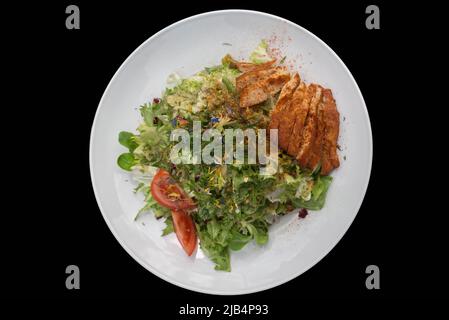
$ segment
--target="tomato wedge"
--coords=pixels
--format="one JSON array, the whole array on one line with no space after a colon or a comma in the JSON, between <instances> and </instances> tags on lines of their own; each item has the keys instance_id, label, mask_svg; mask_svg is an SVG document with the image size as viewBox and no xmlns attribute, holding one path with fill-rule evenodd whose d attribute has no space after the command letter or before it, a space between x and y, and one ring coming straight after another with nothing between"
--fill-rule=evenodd
<instances>
[{"instance_id":1,"label":"tomato wedge","mask_svg":"<svg viewBox=\"0 0 449 320\"><path fill-rule=\"evenodd\" d=\"M197 245L197 238L195 230L195 226L192 217L184 211L176 210L172 210L172 216L174 228L176 234L178 239L187 255L191 256L195 249Z\"/></svg>"},{"instance_id":2,"label":"tomato wedge","mask_svg":"<svg viewBox=\"0 0 449 320\"><path fill-rule=\"evenodd\" d=\"M196 206L192 199L184 192L181 188L173 179L168 172L160 168L152 180L151 187L151 192L154 199L161 205L172 210L185 210L193 208Z\"/></svg>"}]
</instances>

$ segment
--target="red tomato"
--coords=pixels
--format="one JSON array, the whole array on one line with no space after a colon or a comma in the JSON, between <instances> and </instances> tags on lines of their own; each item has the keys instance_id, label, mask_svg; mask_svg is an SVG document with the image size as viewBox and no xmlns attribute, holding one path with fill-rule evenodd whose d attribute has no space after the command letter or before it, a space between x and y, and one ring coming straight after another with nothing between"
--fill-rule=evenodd
<instances>
[{"instance_id":1,"label":"red tomato","mask_svg":"<svg viewBox=\"0 0 449 320\"><path fill-rule=\"evenodd\" d=\"M192 217L184 211L173 210L172 214L174 229L178 239L187 255L190 257L195 250L197 243L197 238L195 230L195 226Z\"/></svg>"},{"instance_id":2,"label":"red tomato","mask_svg":"<svg viewBox=\"0 0 449 320\"><path fill-rule=\"evenodd\" d=\"M192 200L171 177L169 173L163 169L159 169L152 181L151 186L151 192L154 199L161 205L172 210L184 210L194 208L195 204Z\"/></svg>"}]
</instances>

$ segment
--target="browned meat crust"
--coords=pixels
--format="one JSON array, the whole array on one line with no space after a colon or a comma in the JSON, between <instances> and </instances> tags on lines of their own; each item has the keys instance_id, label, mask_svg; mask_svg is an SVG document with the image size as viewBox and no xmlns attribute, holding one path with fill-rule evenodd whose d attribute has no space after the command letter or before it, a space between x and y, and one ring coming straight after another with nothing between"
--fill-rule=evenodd
<instances>
[{"instance_id":1,"label":"browned meat crust","mask_svg":"<svg viewBox=\"0 0 449 320\"><path fill-rule=\"evenodd\" d=\"M339 113L337 109L336 104L330 89L323 89L323 100L324 104L323 111L323 121L325 126L325 130L323 138L322 151L322 160L321 175L327 175L335 168L339 167L340 164L337 152L337 142L339 134Z\"/></svg>"},{"instance_id":2,"label":"browned meat crust","mask_svg":"<svg viewBox=\"0 0 449 320\"><path fill-rule=\"evenodd\" d=\"M313 170L315 170L319 164L321 159L322 153L322 149L323 139L325 131L325 125L323 115L324 110L324 106L323 95L318 103L317 110L317 119L316 134L311 148L311 152L307 166L308 167ZM324 88L320 87L322 91L322 93Z\"/></svg>"},{"instance_id":3,"label":"browned meat crust","mask_svg":"<svg viewBox=\"0 0 449 320\"><path fill-rule=\"evenodd\" d=\"M270 68L273 66L276 61L277 60L273 60L259 64L256 64L248 62L244 62L234 61L235 64L239 71L244 72L248 72L256 70L260 70Z\"/></svg>"},{"instance_id":4,"label":"browned meat crust","mask_svg":"<svg viewBox=\"0 0 449 320\"><path fill-rule=\"evenodd\" d=\"M314 94L310 103L309 111L303 131L302 138L302 143L298 153L296 157L301 167L306 167L309 159L316 134L317 120L317 107L319 102L321 98L321 87L312 83L309 87L313 87Z\"/></svg>"},{"instance_id":5,"label":"browned meat crust","mask_svg":"<svg viewBox=\"0 0 449 320\"><path fill-rule=\"evenodd\" d=\"M282 112L286 106L290 103L290 100L297 87L300 83L300 78L297 72L286 84L282 89L275 107L271 114L270 120L269 129L278 129L281 116L282 116Z\"/></svg>"},{"instance_id":6,"label":"browned meat crust","mask_svg":"<svg viewBox=\"0 0 449 320\"><path fill-rule=\"evenodd\" d=\"M262 66L260 66L248 72L243 73L236 78L236 88L238 92L242 91L243 89L249 85L266 78L267 77L277 72L284 71L284 68L280 67Z\"/></svg>"},{"instance_id":7,"label":"browned meat crust","mask_svg":"<svg viewBox=\"0 0 449 320\"><path fill-rule=\"evenodd\" d=\"M279 71L269 76L254 83L250 84L242 89L240 95L240 107L245 108L258 104L268 99L268 97L273 95L280 91L287 81L288 82L290 79L290 73L283 71Z\"/></svg>"},{"instance_id":8,"label":"browned meat crust","mask_svg":"<svg viewBox=\"0 0 449 320\"><path fill-rule=\"evenodd\" d=\"M304 126L309 110L311 100L314 94L314 87L308 85L308 87L304 84L301 89L302 93L298 92L294 97L298 101L293 103L299 107L295 109L295 113L292 117L294 123L291 134L291 138L288 145L286 149L287 153L295 157L299 151L300 147L302 143L302 134ZM298 87L297 91L300 89Z\"/></svg>"},{"instance_id":9,"label":"browned meat crust","mask_svg":"<svg viewBox=\"0 0 449 320\"><path fill-rule=\"evenodd\" d=\"M280 118L279 129L279 146L283 149L287 151L290 141L297 139L292 134L294 128L295 122L297 118L302 106L302 102L306 95L307 91L307 86L302 81L293 94L290 102L284 110Z\"/></svg>"}]
</instances>

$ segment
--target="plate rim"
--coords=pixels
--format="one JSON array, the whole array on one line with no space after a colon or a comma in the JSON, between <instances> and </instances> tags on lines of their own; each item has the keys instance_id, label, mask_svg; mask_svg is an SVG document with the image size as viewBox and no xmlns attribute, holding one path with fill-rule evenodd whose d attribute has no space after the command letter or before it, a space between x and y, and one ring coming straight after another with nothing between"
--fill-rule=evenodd
<instances>
[{"instance_id":1,"label":"plate rim","mask_svg":"<svg viewBox=\"0 0 449 320\"><path fill-rule=\"evenodd\" d=\"M228 296L249 294L264 291L279 286L292 280L298 277L306 272L328 255L331 250L337 245L349 229L356 217L365 198L371 176L373 156L373 143L371 123L366 103L359 87L354 77L346 65L330 46L313 33L301 26L289 20L276 15L256 10L236 9L227 9L223 10L217 10L199 13L177 21L160 30L147 39L134 50L131 53L123 62L114 74L105 89L103 93L95 113L94 119L92 124L89 142L89 169L92 186L98 207L109 229L122 247L131 257L143 267L154 275L167 282L182 288L193 291L207 294ZM295 273L285 279L257 286L247 289L246 288L229 291L199 288L192 285L186 284L160 272L155 268L145 262L121 239L104 212L96 185L96 181L93 170L93 149L96 126L101 109L102 110L103 102L112 84L127 64L140 50L140 49L159 36L184 23L207 16L220 15L233 13L243 13L263 16L278 20L298 28L327 48L332 55L340 62L356 89L356 91L363 104L363 113L367 121L369 132L368 138L369 142L369 171L362 188L362 196L356 206L356 213L350 220L345 227L345 231L335 238L331 244L313 261L300 271Z\"/></svg>"}]
</instances>

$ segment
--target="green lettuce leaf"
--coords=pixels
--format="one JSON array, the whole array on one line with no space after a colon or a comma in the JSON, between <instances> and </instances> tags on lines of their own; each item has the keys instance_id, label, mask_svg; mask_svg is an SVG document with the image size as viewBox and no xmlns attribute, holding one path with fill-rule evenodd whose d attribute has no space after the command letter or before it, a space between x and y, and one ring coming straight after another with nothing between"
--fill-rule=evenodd
<instances>
[{"instance_id":1,"label":"green lettuce leaf","mask_svg":"<svg viewBox=\"0 0 449 320\"><path fill-rule=\"evenodd\" d=\"M229 249L227 245L226 246L228 236L226 232L223 234L221 229L219 233L214 240L208 230L200 228L197 223L197 232L200 239L200 246L201 248L208 258L212 260L215 264L215 270L225 271L229 271L231 270Z\"/></svg>"},{"instance_id":2,"label":"green lettuce leaf","mask_svg":"<svg viewBox=\"0 0 449 320\"><path fill-rule=\"evenodd\" d=\"M119 167L127 171L131 171L133 166L137 163L132 153L124 153L120 155L117 160L117 165L118 163Z\"/></svg>"},{"instance_id":3,"label":"green lettuce leaf","mask_svg":"<svg viewBox=\"0 0 449 320\"><path fill-rule=\"evenodd\" d=\"M119 143L129 149L129 153L130 151L131 153L136 149L138 145L135 141L135 136L134 134L130 132L123 131L119 133Z\"/></svg>"},{"instance_id":4,"label":"green lettuce leaf","mask_svg":"<svg viewBox=\"0 0 449 320\"><path fill-rule=\"evenodd\" d=\"M332 181L332 176L319 176L316 181L312 189L312 194L310 200L306 201L299 198L292 198L292 202L295 206L312 210L319 210L323 208L325 204L326 195L330 185Z\"/></svg>"},{"instance_id":5,"label":"green lettuce leaf","mask_svg":"<svg viewBox=\"0 0 449 320\"><path fill-rule=\"evenodd\" d=\"M166 227L163 229L162 236L165 236L173 232L174 232L174 228L172 219L170 217L165 220Z\"/></svg>"},{"instance_id":6,"label":"green lettuce leaf","mask_svg":"<svg viewBox=\"0 0 449 320\"><path fill-rule=\"evenodd\" d=\"M251 62L258 64L270 61L273 59L269 56L267 49L268 49L268 45L266 41L262 40L256 49L251 53L249 58Z\"/></svg>"},{"instance_id":7,"label":"green lettuce leaf","mask_svg":"<svg viewBox=\"0 0 449 320\"><path fill-rule=\"evenodd\" d=\"M229 243L229 248L234 251L237 251L242 249L245 245L251 241L253 237L250 235L244 235L239 232L235 231L233 232L232 233L232 238Z\"/></svg>"}]
</instances>

